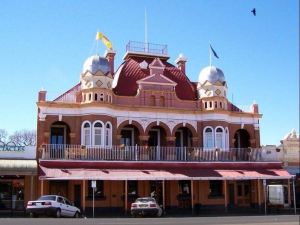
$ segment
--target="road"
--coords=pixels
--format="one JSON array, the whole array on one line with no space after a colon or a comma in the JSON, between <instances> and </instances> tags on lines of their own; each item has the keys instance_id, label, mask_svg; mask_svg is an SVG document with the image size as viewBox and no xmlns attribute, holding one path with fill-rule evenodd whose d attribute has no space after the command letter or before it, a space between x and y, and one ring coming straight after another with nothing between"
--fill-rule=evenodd
<instances>
[{"instance_id":1,"label":"road","mask_svg":"<svg viewBox=\"0 0 300 225\"><path fill-rule=\"evenodd\" d=\"M246 216L224 217L187 217L151 218L100 218L94 219L90 218L84 219L85 218L76 219L62 218L58 219L52 218L0 218L0 225L50 225L54 224L73 225L203 225L269 225L299 225L299 215L273 215L271 216Z\"/></svg>"}]
</instances>

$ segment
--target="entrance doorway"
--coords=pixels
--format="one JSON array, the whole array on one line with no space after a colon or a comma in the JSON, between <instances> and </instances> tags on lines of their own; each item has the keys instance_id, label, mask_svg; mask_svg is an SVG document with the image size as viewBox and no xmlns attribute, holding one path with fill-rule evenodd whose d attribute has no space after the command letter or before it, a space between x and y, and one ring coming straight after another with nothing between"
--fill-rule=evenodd
<instances>
[{"instance_id":1,"label":"entrance doorway","mask_svg":"<svg viewBox=\"0 0 300 225\"><path fill-rule=\"evenodd\" d=\"M228 207L230 208L234 208L235 204L235 184L233 183L229 183L228 189L229 195L229 202Z\"/></svg>"},{"instance_id":2,"label":"entrance doorway","mask_svg":"<svg viewBox=\"0 0 300 225\"><path fill-rule=\"evenodd\" d=\"M157 202L159 205L163 205L163 195L162 191L163 193L162 181L150 181L150 196L155 198Z\"/></svg>"},{"instance_id":3,"label":"entrance doorway","mask_svg":"<svg viewBox=\"0 0 300 225\"><path fill-rule=\"evenodd\" d=\"M74 205L79 208L81 208L81 186L80 184L76 184L75 186L74 184L74 199L73 197L74 201Z\"/></svg>"},{"instance_id":4,"label":"entrance doorway","mask_svg":"<svg viewBox=\"0 0 300 225\"><path fill-rule=\"evenodd\" d=\"M237 205L240 206L250 206L251 194L251 185L250 181L238 181L237 184Z\"/></svg>"}]
</instances>

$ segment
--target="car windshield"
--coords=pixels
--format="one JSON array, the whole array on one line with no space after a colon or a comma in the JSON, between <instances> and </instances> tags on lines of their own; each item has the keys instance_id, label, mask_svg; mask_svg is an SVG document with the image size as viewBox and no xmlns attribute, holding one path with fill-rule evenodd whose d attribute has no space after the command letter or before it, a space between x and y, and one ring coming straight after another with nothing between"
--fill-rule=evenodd
<instances>
[{"instance_id":1,"label":"car windshield","mask_svg":"<svg viewBox=\"0 0 300 225\"><path fill-rule=\"evenodd\" d=\"M42 196L37 200L48 200L55 201L56 197L57 196Z\"/></svg>"},{"instance_id":2,"label":"car windshield","mask_svg":"<svg viewBox=\"0 0 300 225\"><path fill-rule=\"evenodd\" d=\"M135 200L137 201L135 202L143 202L141 203L150 202L155 202L155 199L153 198L139 198Z\"/></svg>"}]
</instances>

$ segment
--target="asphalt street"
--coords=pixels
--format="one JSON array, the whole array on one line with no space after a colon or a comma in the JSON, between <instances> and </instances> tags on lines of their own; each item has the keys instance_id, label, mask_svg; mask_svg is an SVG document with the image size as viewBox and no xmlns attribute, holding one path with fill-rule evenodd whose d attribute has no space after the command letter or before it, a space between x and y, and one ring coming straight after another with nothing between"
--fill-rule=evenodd
<instances>
[{"instance_id":1,"label":"asphalt street","mask_svg":"<svg viewBox=\"0 0 300 225\"><path fill-rule=\"evenodd\" d=\"M246 216L224 217L182 217L178 218L173 217L163 218L99 218L95 219L89 218L81 218L77 219L61 218L57 219L53 218L0 218L0 225L50 225L54 224L73 225L197 225L238 225L299 225L299 215L273 215L271 216Z\"/></svg>"}]
</instances>

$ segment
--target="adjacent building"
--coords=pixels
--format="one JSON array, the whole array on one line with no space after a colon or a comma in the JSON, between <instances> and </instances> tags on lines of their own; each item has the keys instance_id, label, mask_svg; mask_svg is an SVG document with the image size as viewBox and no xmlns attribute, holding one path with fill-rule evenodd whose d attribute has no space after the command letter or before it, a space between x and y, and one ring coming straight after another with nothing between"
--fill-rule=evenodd
<instances>
[{"instance_id":1,"label":"adjacent building","mask_svg":"<svg viewBox=\"0 0 300 225\"><path fill-rule=\"evenodd\" d=\"M229 87L225 75L221 69L211 65L200 69L198 80L191 82L186 73L187 58L180 54L173 65L169 60L167 46L135 42L128 42L122 64L116 67L114 62L115 50L108 49L103 57L97 54L87 58L84 63L79 82L54 100L47 100L45 89L39 92L37 106L38 110L37 133L39 177L38 194L61 194L69 198L87 214L91 209L93 192L92 180L96 180L95 199L96 212L127 212L131 203L139 196L148 196L152 193L167 212L201 212L206 209L227 211L232 209L251 208L259 210L264 204L265 198L263 185L272 180L282 180L286 182L293 177L282 166L278 160L263 161L261 153L259 122L262 116L259 112L258 104L252 104L248 111L242 110L230 102L227 96Z\"/></svg>"},{"instance_id":2,"label":"adjacent building","mask_svg":"<svg viewBox=\"0 0 300 225\"><path fill-rule=\"evenodd\" d=\"M0 142L0 215L10 215L23 214L28 200L35 198L37 190L37 171L36 150L36 146L16 146L12 143L8 143L8 144Z\"/></svg>"}]
</instances>

